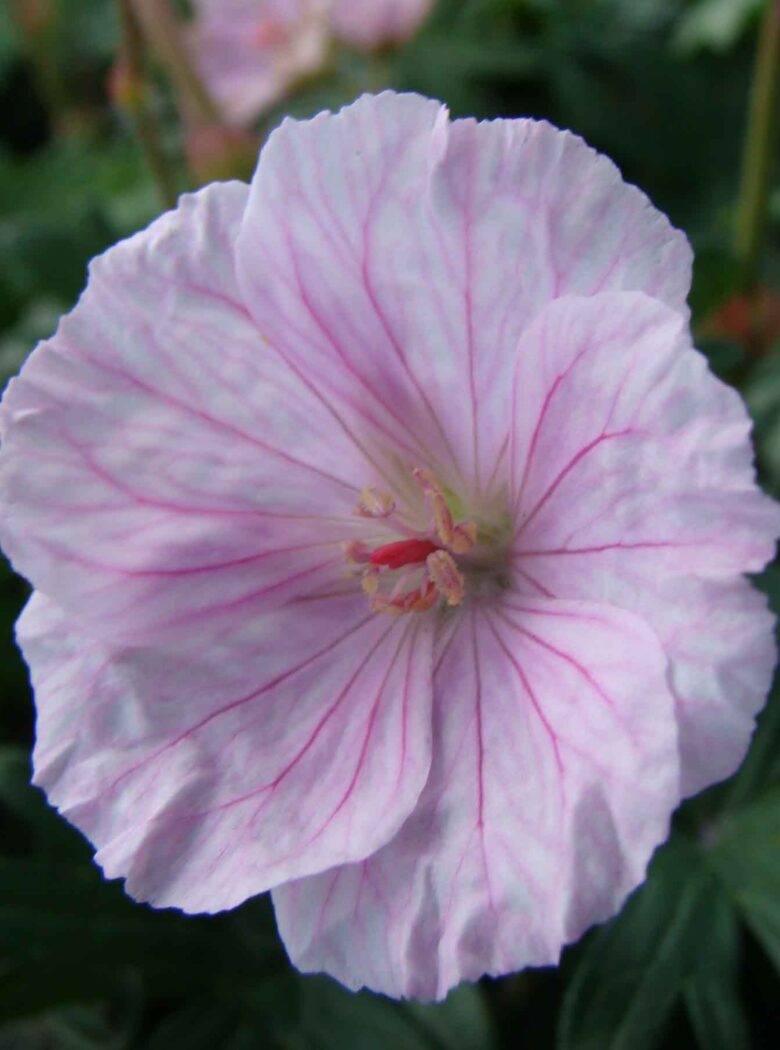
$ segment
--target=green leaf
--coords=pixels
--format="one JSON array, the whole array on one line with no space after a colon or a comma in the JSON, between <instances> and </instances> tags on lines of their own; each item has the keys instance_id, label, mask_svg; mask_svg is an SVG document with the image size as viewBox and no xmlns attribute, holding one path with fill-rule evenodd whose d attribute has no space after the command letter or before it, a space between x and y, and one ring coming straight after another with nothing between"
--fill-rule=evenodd
<instances>
[{"instance_id":1,"label":"green leaf","mask_svg":"<svg viewBox=\"0 0 780 1050\"><path fill-rule=\"evenodd\" d=\"M675 47L682 53L687 54L703 49L715 51L725 51L736 43L751 17L761 9L764 0L700 0L700 2L686 12L680 20L674 40Z\"/></svg>"},{"instance_id":2,"label":"green leaf","mask_svg":"<svg viewBox=\"0 0 780 1050\"><path fill-rule=\"evenodd\" d=\"M143 1045L144 1050L241 1050L258 1050L257 1032L253 1032L236 1011L225 1007L221 1004L207 1001L193 1003L176 1012L157 1027ZM273 1050L274 1044L269 1041L265 1031L262 1045L264 1050Z\"/></svg>"},{"instance_id":3,"label":"green leaf","mask_svg":"<svg viewBox=\"0 0 780 1050\"><path fill-rule=\"evenodd\" d=\"M716 873L729 893L733 903L780 972L780 789L775 788L765 793L762 799L752 805L731 814L715 832L715 840L707 855L708 863Z\"/></svg>"},{"instance_id":4,"label":"green leaf","mask_svg":"<svg viewBox=\"0 0 780 1050\"><path fill-rule=\"evenodd\" d=\"M300 1032L301 1046L309 1050L433 1050L489 1050L495 1044L480 991L476 987L457 989L443 1003L428 1005L396 1002L369 992L351 993L327 978L309 978L304 983Z\"/></svg>"},{"instance_id":5,"label":"green leaf","mask_svg":"<svg viewBox=\"0 0 780 1050\"><path fill-rule=\"evenodd\" d=\"M558 1050L648 1050L656 1045L666 1023L684 990L686 982L700 964L703 934L708 928L717 887L705 876L695 846L678 836L659 852L653 862L646 884L632 896L619 917L592 935L563 1000L558 1036Z\"/></svg>"},{"instance_id":6,"label":"green leaf","mask_svg":"<svg viewBox=\"0 0 780 1050\"><path fill-rule=\"evenodd\" d=\"M196 918L169 911L154 911L125 897L118 884L104 881L94 865L24 858L0 859L0 1022L66 1003L90 1001L113 993L121 981L130 978L144 982L155 994L175 997L208 995L211 1000L251 1004L264 980L280 968L281 956L264 899L250 902L229 915ZM242 925L251 925L267 934L250 946L241 934Z\"/></svg>"},{"instance_id":7,"label":"green leaf","mask_svg":"<svg viewBox=\"0 0 780 1050\"><path fill-rule=\"evenodd\" d=\"M725 898L714 896L709 921L701 947L701 967L687 979L684 990L685 1003L691 1025L702 1050L750 1050L751 1038L744 1007L739 995L739 983L741 947L741 928L737 915Z\"/></svg>"},{"instance_id":8,"label":"green leaf","mask_svg":"<svg viewBox=\"0 0 780 1050\"><path fill-rule=\"evenodd\" d=\"M755 439L761 465L768 476L769 481L776 491L780 488L780 348L775 348L774 352L769 354L754 367L745 382L743 392L755 424Z\"/></svg>"},{"instance_id":9,"label":"green leaf","mask_svg":"<svg viewBox=\"0 0 780 1050\"><path fill-rule=\"evenodd\" d=\"M463 985L450 993L444 1002L437 1004L406 1003L405 1009L430 1035L449 1050L487 1050L496 1043L483 993L477 985Z\"/></svg>"},{"instance_id":10,"label":"green leaf","mask_svg":"<svg viewBox=\"0 0 780 1050\"><path fill-rule=\"evenodd\" d=\"M129 1031L112 1017L108 1017L108 1011L101 1005L71 1007L58 1011L44 1013L33 1019L0 1028L0 1045L5 1050L128 1050L130 1043Z\"/></svg>"}]
</instances>

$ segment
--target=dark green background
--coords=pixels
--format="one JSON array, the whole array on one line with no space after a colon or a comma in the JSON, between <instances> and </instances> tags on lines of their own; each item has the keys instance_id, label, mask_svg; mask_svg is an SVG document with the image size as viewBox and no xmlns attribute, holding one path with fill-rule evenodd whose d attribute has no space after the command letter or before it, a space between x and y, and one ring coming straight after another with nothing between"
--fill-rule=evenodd
<instances>
[{"instance_id":1,"label":"dark green background","mask_svg":"<svg viewBox=\"0 0 780 1050\"><path fill-rule=\"evenodd\" d=\"M0 580L0 741L0 1050L137 1050L331 1050L485 1050L505 1048L576 1050L745 1050L780 1046L780 695L770 699L748 760L736 778L681 807L671 841L656 854L648 881L617 918L565 952L561 966L462 988L440 1006L398 1004L370 994L350 995L326 978L300 978L287 963L264 897L217 918L191 918L134 904L98 874L88 846L28 785L33 713L25 672L13 646L11 628L27 589L5 569ZM269 126L286 110L307 114L383 84L417 90L447 100L455 114L543 116L579 132L614 159L691 238L697 251L693 304L695 326L716 370L741 388L754 412L762 483L780 493L780 357L772 333L747 341L719 329L711 316L738 290L739 272L731 250L750 80L763 3L744 0L442 0L424 32L399 53L370 61L345 52L325 79L306 88L268 119ZM6 4L0 10L0 369L9 376L82 290L88 258L149 221L162 207L127 119L108 104L105 88L118 41L115 11L109 0L51 0L55 19L42 47L20 32ZM780 176L774 176L761 264L761 280L776 288L779 269ZM175 108L161 77L150 95L168 153L176 166L182 139ZM780 570L771 567L758 582L780 605ZM178 164L176 184L185 189L188 176Z\"/></svg>"}]
</instances>

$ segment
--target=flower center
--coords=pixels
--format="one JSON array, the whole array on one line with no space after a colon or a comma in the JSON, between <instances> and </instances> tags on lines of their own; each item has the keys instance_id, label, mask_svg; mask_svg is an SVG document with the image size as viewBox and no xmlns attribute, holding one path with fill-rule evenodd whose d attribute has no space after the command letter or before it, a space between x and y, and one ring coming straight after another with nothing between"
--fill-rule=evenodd
<instances>
[{"instance_id":1,"label":"flower center","mask_svg":"<svg viewBox=\"0 0 780 1050\"><path fill-rule=\"evenodd\" d=\"M477 526L471 521L456 522L448 504L443 487L430 471L416 467L411 473L422 491L429 518L427 529L418 531L409 528L396 512L396 502L390 494L370 487L363 490L355 513L364 518L383 523L385 530L406 536L373 546L356 540L345 545L344 552L349 563L360 568L361 585L373 610L394 615L426 611L441 603L453 608L462 602L466 588L464 577L458 566L457 559L471 550L476 542Z\"/></svg>"},{"instance_id":2,"label":"flower center","mask_svg":"<svg viewBox=\"0 0 780 1050\"><path fill-rule=\"evenodd\" d=\"M280 47L286 44L290 36L289 28L280 20L272 14L260 18L252 31L251 43L258 50Z\"/></svg>"}]
</instances>

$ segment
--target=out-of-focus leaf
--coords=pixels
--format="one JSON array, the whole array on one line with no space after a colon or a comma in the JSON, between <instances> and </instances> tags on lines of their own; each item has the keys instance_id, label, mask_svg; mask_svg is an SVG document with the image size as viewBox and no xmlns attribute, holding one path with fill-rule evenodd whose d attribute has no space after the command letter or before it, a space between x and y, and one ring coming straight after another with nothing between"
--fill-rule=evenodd
<instances>
[{"instance_id":1,"label":"out-of-focus leaf","mask_svg":"<svg viewBox=\"0 0 780 1050\"><path fill-rule=\"evenodd\" d=\"M417 1019L421 1027L427 1031L444 1046L452 1050L487 1050L496 1043L483 994L477 985L464 985L451 992L444 1002L437 1004L423 1004L411 1002L405 1004L406 1011Z\"/></svg>"},{"instance_id":2,"label":"out-of-focus leaf","mask_svg":"<svg viewBox=\"0 0 780 1050\"><path fill-rule=\"evenodd\" d=\"M114 994L118 982L137 976L158 996L208 998L211 1002L246 1003L250 1008L264 979L280 970L281 956L265 900L252 901L234 913L212 917L188 917L172 911L156 911L125 898L118 884L104 881L95 867L85 863L20 858L0 859L0 1022L29 1015L67 1003L85 1002ZM240 924L253 924L267 933L251 946L239 933Z\"/></svg>"},{"instance_id":3,"label":"out-of-focus leaf","mask_svg":"<svg viewBox=\"0 0 780 1050\"><path fill-rule=\"evenodd\" d=\"M10 6L7 2L0 5L0 81L5 76L12 63L16 60L20 52L20 37L11 14Z\"/></svg>"},{"instance_id":4,"label":"out-of-focus leaf","mask_svg":"<svg viewBox=\"0 0 780 1050\"><path fill-rule=\"evenodd\" d=\"M686 54L705 49L716 51L725 51L734 45L752 16L761 9L764 0L700 0L697 4L686 12L680 19L675 36L674 43L679 51Z\"/></svg>"},{"instance_id":5,"label":"out-of-focus leaf","mask_svg":"<svg viewBox=\"0 0 780 1050\"><path fill-rule=\"evenodd\" d=\"M708 861L729 892L735 906L780 972L780 788L767 791L764 797L752 805L729 814L717 831L715 843L708 852Z\"/></svg>"},{"instance_id":6,"label":"out-of-focus leaf","mask_svg":"<svg viewBox=\"0 0 780 1050\"><path fill-rule=\"evenodd\" d=\"M87 264L92 257L101 252L115 240L115 233L99 210L80 210L66 221L26 216L23 222L4 223L0 228L0 249L15 260L13 275L14 282L21 293L29 297L53 297L69 304L78 296L85 284Z\"/></svg>"},{"instance_id":7,"label":"out-of-focus leaf","mask_svg":"<svg viewBox=\"0 0 780 1050\"><path fill-rule=\"evenodd\" d=\"M42 793L30 785L30 758L23 749L10 746L0 747L0 826L3 830L2 841L6 852L18 852L17 837L8 826L8 817L15 821L21 846L33 849L39 858L71 857L86 860L87 852L80 836L62 820L52 808L46 805Z\"/></svg>"},{"instance_id":8,"label":"out-of-focus leaf","mask_svg":"<svg viewBox=\"0 0 780 1050\"><path fill-rule=\"evenodd\" d=\"M713 896L713 906L709 914L709 926L702 944L702 965L686 981L684 989L685 1002L690 1022L702 1050L750 1050L751 1044L750 1032L743 1003L739 995L740 944L741 934L739 921L733 909L724 898Z\"/></svg>"},{"instance_id":9,"label":"out-of-focus leaf","mask_svg":"<svg viewBox=\"0 0 780 1050\"><path fill-rule=\"evenodd\" d=\"M708 320L711 315L734 293L738 286L739 268L733 253L721 240L713 244L699 246L695 254L693 268L693 282L689 299L695 327Z\"/></svg>"},{"instance_id":10,"label":"out-of-focus leaf","mask_svg":"<svg viewBox=\"0 0 780 1050\"><path fill-rule=\"evenodd\" d=\"M0 1047L4 1050L129 1050L131 1035L125 1026L113 1018L109 1020L105 1006L77 1006L41 1015L35 1019L0 1028Z\"/></svg>"},{"instance_id":11,"label":"out-of-focus leaf","mask_svg":"<svg viewBox=\"0 0 780 1050\"><path fill-rule=\"evenodd\" d=\"M0 803L26 830L35 854L0 858L0 1023L70 1003L88 1002L114 993L120 982L132 976L143 980L155 994L175 997L208 995L210 1001L252 1006L258 999L258 987L280 968L281 956L267 899L254 900L224 916L190 918L172 910L157 911L128 899L117 882L106 882L89 858L89 848L80 836L49 808L40 792L25 784L28 764L16 750L6 749L0 753ZM244 927L251 927L254 936L247 938Z\"/></svg>"},{"instance_id":12,"label":"out-of-focus leaf","mask_svg":"<svg viewBox=\"0 0 780 1050\"><path fill-rule=\"evenodd\" d=\"M327 978L310 978L303 983L300 1037L302 1050L416 1050L488 1050L495 1045L479 990L475 988L454 990L444 1003L427 1005L399 1003L368 992L351 993Z\"/></svg>"},{"instance_id":13,"label":"out-of-focus leaf","mask_svg":"<svg viewBox=\"0 0 780 1050\"><path fill-rule=\"evenodd\" d=\"M55 330L60 317L68 306L61 300L42 297L31 301L19 319L0 338L0 391L4 387L7 380L18 372L28 355L39 341L49 337Z\"/></svg>"},{"instance_id":14,"label":"out-of-focus leaf","mask_svg":"<svg viewBox=\"0 0 780 1050\"><path fill-rule=\"evenodd\" d=\"M654 858L646 884L634 894L617 918L591 936L564 998L559 1025L558 1050L648 1050L655 1047L666 1023L684 991L688 979L696 973L708 951L718 951L717 943L706 943L713 934L710 924L713 908L723 906L717 899L718 888L702 869L696 846L680 837L674 838Z\"/></svg>"},{"instance_id":15,"label":"out-of-focus leaf","mask_svg":"<svg viewBox=\"0 0 780 1050\"><path fill-rule=\"evenodd\" d=\"M755 438L761 463L768 475L774 489L780 488L780 347L776 347L774 351L758 362L747 378L743 388L743 393L755 422Z\"/></svg>"},{"instance_id":16,"label":"out-of-focus leaf","mask_svg":"<svg viewBox=\"0 0 780 1050\"><path fill-rule=\"evenodd\" d=\"M156 1028L148 1038L144 1039L143 1050L218 1050L271 1050L280 1045L271 1039L267 1031L254 1031L235 1009L207 1000L194 1003L175 1013Z\"/></svg>"}]
</instances>

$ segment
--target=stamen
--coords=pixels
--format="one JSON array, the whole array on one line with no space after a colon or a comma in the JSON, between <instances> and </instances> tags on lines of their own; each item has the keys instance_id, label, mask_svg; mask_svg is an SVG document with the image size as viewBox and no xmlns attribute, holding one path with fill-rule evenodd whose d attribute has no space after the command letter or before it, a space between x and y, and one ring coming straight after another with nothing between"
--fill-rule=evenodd
<instances>
[{"instance_id":1,"label":"stamen","mask_svg":"<svg viewBox=\"0 0 780 1050\"><path fill-rule=\"evenodd\" d=\"M476 523L469 521L455 525L450 539L447 545L452 552L456 554L465 554L473 548L476 542L477 534L477 528Z\"/></svg>"},{"instance_id":2,"label":"stamen","mask_svg":"<svg viewBox=\"0 0 780 1050\"><path fill-rule=\"evenodd\" d=\"M377 490L370 486L363 489L358 503L355 509L356 513L363 517L372 518L387 518L392 514L395 508L395 501L389 493Z\"/></svg>"},{"instance_id":3,"label":"stamen","mask_svg":"<svg viewBox=\"0 0 780 1050\"><path fill-rule=\"evenodd\" d=\"M428 611L437 602L438 594L436 587L431 580L427 580L418 588L405 594L396 596L388 596L379 594L372 598L370 607L373 611L387 613L391 615L402 615L409 612L421 612Z\"/></svg>"},{"instance_id":4,"label":"stamen","mask_svg":"<svg viewBox=\"0 0 780 1050\"><path fill-rule=\"evenodd\" d=\"M453 607L459 605L463 599L465 588L464 578L459 571L451 554L443 550L437 550L426 559L426 566L430 579L435 585L437 589L446 600L448 605Z\"/></svg>"},{"instance_id":5,"label":"stamen","mask_svg":"<svg viewBox=\"0 0 780 1050\"><path fill-rule=\"evenodd\" d=\"M368 565L361 575L361 586L364 593L369 596L377 595L379 587L379 581L380 571L378 567Z\"/></svg>"},{"instance_id":6,"label":"stamen","mask_svg":"<svg viewBox=\"0 0 780 1050\"><path fill-rule=\"evenodd\" d=\"M354 540L342 543L342 550L347 561L351 564L365 564L370 562L371 558L371 551L363 542Z\"/></svg>"},{"instance_id":7,"label":"stamen","mask_svg":"<svg viewBox=\"0 0 780 1050\"><path fill-rule=\"evenodd\" d=\"M430 471L420 468L414 468L413 475L423 489L432 513L435 531L442 545L456 554L465 554L475 545L477 534L476 523L468 521L456 524L448 505L441 485Z\"/></svg>"},{"instance_id":8,"label":"stamen","mask_svg":"<svg viewBox=\"0 0 780 1050\"><path fill-rule=\"evenodd\" d=\"M408 537L372 548L364 541L354 540L343 544L344 555L349 563L360 568L360 583L373 611L397 615L430 610L441 600L451 607L459 606L464 599L465 581L454 557L472 551L477 539L477 525L471 521L455 522L442 486L430 470L414 467L412 474L422 489L430 513L429 536L415 532L405 522L394 518L396 503L391 495L369 486L363 489L355 511L361 518L384 519L383 531Z\"/></svg>"}]
</instances>

